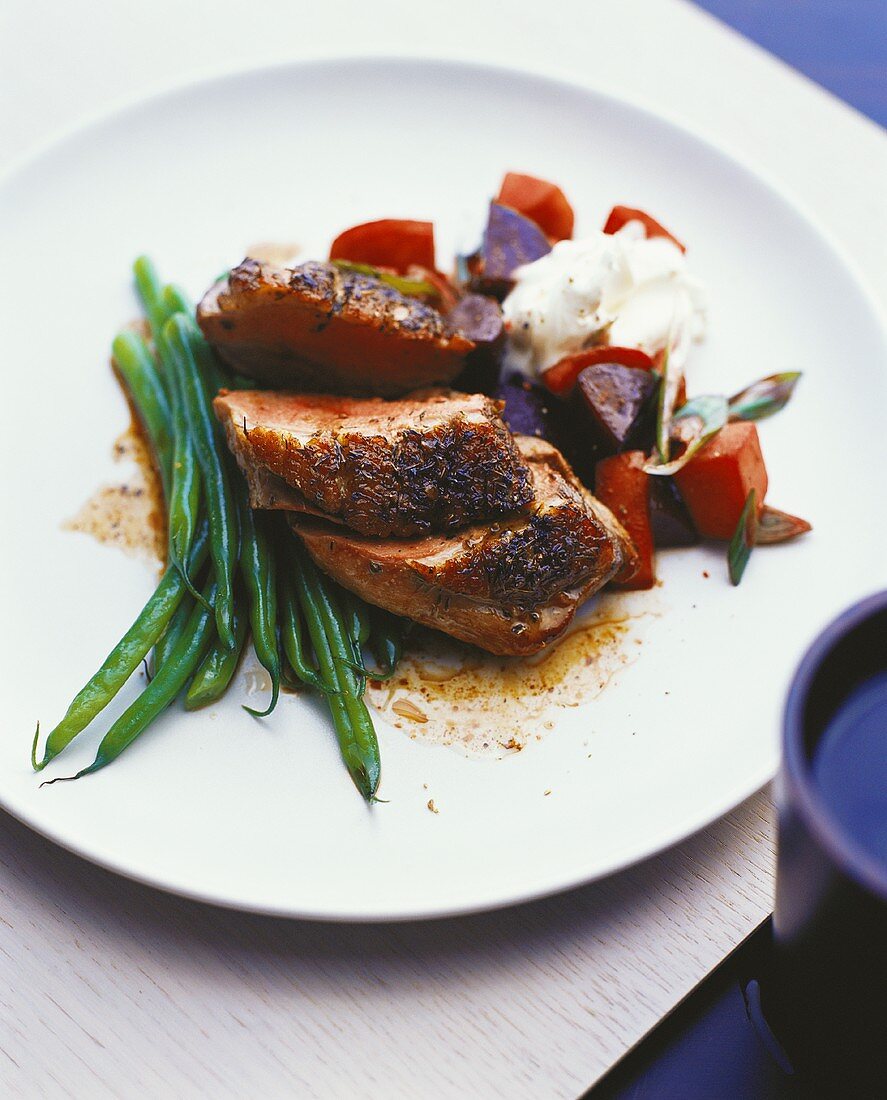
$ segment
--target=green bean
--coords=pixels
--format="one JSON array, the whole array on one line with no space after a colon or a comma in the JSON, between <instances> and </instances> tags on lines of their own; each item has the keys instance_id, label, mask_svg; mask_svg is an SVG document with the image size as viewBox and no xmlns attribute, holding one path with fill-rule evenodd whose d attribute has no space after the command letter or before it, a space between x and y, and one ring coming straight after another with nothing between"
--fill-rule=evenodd
<instances>
[{"instance_id":1,"label":"green bean","mask_svg":"<svg viewBox=\"0 0 887 1100\"><path fill-rule=\"evenodd\" d=\"M156 343L169 313L168 309L163 304L161 294L161 285L152 261L146 256L142 255L134 261L133 269L138 293L149 321L152 337Z\"/></svg>"},{"instance_id":2,"label":"green bean","mask_svg":"<svg viewBox=\"0 0 887 1100\"><path fill-rule=\"evenodd\" d=\"M294 543L294 555L299 567L294 573L296 587L322 677L330 691L327 700L336 730L342 757L356 786L367 801L375 801L380 777L380 759L378 743L370 715L363 700L357 693L356 675L350 667L353 650L330 583L319 571L300 544Z\"/></svg>"},{"instance_id":3,"label":"green bean","mask_svg":"<svg viewBox=\"0 0 887 1100\"><path fill-rule=\"evenodd\" d=\"M168 512L168 556L170 561L178 567L189 590L196 599L203 599L189 576L186 565L197 526L201 499L201 480L195 450L188 426L183 396L177 383L178 379L174 376L171 380L173 427L173 456L171 466L171 483Z\"/></svg>"},{"instance_id":4,"label":"green bean","mask_svg":"<svg viewBox=\"0 0 887 1100\"><path fill-rule=\"evenodd\" d=\"M372 629L368 645L381 673L368 672L371 678L379 680L390 679L394 674L403 652L404 629L404 620L378 607L373 607L371 611Z\"/></svg>"},{"instance_id":5,"label":"green bean","mask_svg":"<svg viewBox=\"0 0 887 1100\"><path fill-rule=\"evenodd\" d=\"M260 711L250 707L244 708L255 717L264 717L271 713L277 705L280 687L280 658L277 637L277 624L278 610L276 568L272 545L266 528L267 518L254 513L249 504L245 484L238 470L233 470L232 479L238 507L240 530L240 571L248 597L250 626L256 657L271 677L271 699L266 710Z\"/></svg>"},{"instance_id":6,"label":"green bean","mask_svg":"<svg viewBox=\"0 0 887 1100\"><path fill-rule=\"evenodd\" d=\"M279 631L281 648L295 676L304 684L325 694L338 693L338 685L328 686L323 682L312 659L310 639L306 637L306 626L295 584L295 573L300 566L294 559L294 536L285 522L279 522L280 517L275 517L279 524L274 530L278 581Z\"/></svg>"},{"instance_id":7,"label":"green bean","mask_svg":"<svg viewBox=\"0 0 887 1100\"><path fill-rule=\"evenodd\" d=\"M195 311L193 303L178 284L166 284L163 288L161 296L162 307L166 312L167 317L180 312L192 317Z\"/></svg>"},{"instance_id":8,"label":"green bean","mask_svg":"<svg viewBox=\"0 0 887 1100\"><path fill-rule=\"evenodd\" d=\"M248 615L241 599L236 599L234 611L234 628L236 643L233 649L226 648L217 639L211 644L198 669L186 693L184 704L186 710L194 710L212 703L222 696L230 684L242 656L248 632Z\"/></svg>"},{"instance_id":9,"label":"green bean","mask_svg":"<svg viewBox=\"0 0 887 1100\"><path fill-rule=\"evenodd\" d=\"M169 658L170 654L177 644L186 627L193 609L194 601L190 594L185 595L166 629L155 645L152 664L152 675L156 675Z\"/></svg>"},{"instance_id":10,"label":"green bean","mask_svg":"<svg viewBox=\"0 0 887 1100\"><path fill-rule=\"evenodd\" d=\"M358 649L358 656L361 648L367 643L371 630L371 623L369 606L355 594L344 588L340 592L340 598L343 612L347 620L349 632Z\"/></svg>"},{"instance_id":11,"label":"green bean","mask_svg":"<svg viewBox=\"0 0 887 1100\"><path fill-rule=\"evenodd\" d=\"M344 618L351 643L353 658L351 666L359 675L357 693L362 696L365 692L367 671L364 666L363 655L363 647L368 640L371 627L369 607L362 599L347 589L340 587L337 591L337 600Z\"/></svg>"},{"instance_id":12,"label":"green bean","mask_svg":"<svg viewBox=\"0 0 887 1100\"><path fill-rule=\"evenodd\" d=\"M230 385L230 380L227 376L227 372L223 373L214 353L198 328L193 326L192 351L196 358L199 370L211 400L221 387ZM170 316L180 312L184 314L192 320L195 312L193 304L181 288L175 284L167 284L163 290L162 301Z\"/></svg>"},{"instance_id":13,"label":"green bean","mask_svg":"<svg viewBox=\"0 0 887 1100\"><path fill-rule=\"evenodd\" d=\"M75 697L62 719L48 736L42 761L36 761L36 747L39 734L39 724L32 748L32 764L35 770L41 770L71 742L104 708L116 695L168 627L182 603L186 590L180 574L173 566L165 572L158 586L124 636L107 657L100 668ZM199 568L206 555L208 543L208 531L205 521L199 530L192 552L192 567Z\"/></svg>"},{"instance_id":14,"label":"green bean","mask_svg":"<svg viewBox=\"0 0 887 1100\"><path fill-rule=\"evenodd\" d=\"M327 687L326 698L344 762L357 788L366 799L373 797L374 789L368 771L363 763L345 697L345 693L341 690L338 672L330 644L320 617L320 613L304 580L299 573L295 583L301 605L305 614L307 626L322 677Z\"/></svg>"},{"instance_id":15,"label":"green bean","mask_svg":"<svg viewBox=\"0 0 887 1100\"><path fill-rule=\"evenodd\" d=\"M308 578L310 583L315 584L324 626L331 643L337 666L342 672L342 690L349 692L358 699L363 696L366 684L366 673L355 642L349 632L348 620L342 605L342 596L345 591L333 582L315 565Z\"/></svg>"},{"instance_id":16,"label":"green bean","mask_svg":"<svg viewBox=\"0 0 887 1100\"><path fill-rule=\"evenodd\" d=\"M111 726L100 743L96 757L90 765L72 776L58 777L41 785L79 778L99 770L114 761L176 698L200 663L212 637L214 626L213 615L200 603L194 602L187 625L168 658L158 670L150 683L138 697ZM214 580L207 585L204 594L207 602L212 603L216 585Z\"/></svg>"},{"instance_id":17,"label":"green bean","mask_svg":"<svg viewBox=\"0 0 887 1100\"><path fill-rule=\"evenodd\" d=\"M235 641L232 625L233 613L233 583L238 554L237 513L219 434L220 428L214 417L193 352L193 344L202 340L192 321L179 312L169 320L163 330L163 337L170 350L176 374L176 384L180 387L189 428L201 472L210 527L210 553L217 583L215 614L218 633L222 643L233 648Z\"/></svg>"},{"instance_id":18,"label":"green bean","mask_svg":"<svg viewBox=\"0 0 887 1100\"><path fill-rule=\"evenodd\" d=\"M289 575L289 563L284 559L278 562L279 585L278 590L280 613L280 635L281 647L293 672L302 683L317 690L327 690L316 670L310 663L302 613L293 582Z\"/></svg>"},{"instance_id":19,"label":"green bean","mask_svg":"<svg viewBox=\"0 0 887 1100\"><path fill-rule=\"evenodd\" d=\"M143 339L134 332L122 331L113 341L112 352L117 371L124 382L143 428L149 440L161 478L165 497L169 498L171 476L172 454L171 414L166 392L154 362Z\"/></svg>"},{"instance_id":20,"label":"green bean","mask_svg":"<svg viewBox=\"0 0 887 1100\"><path fill-rule=\"evenodd\" d=\"M166 385L171 407L172 451L169 466L169 476L165 486L168 505L167 527L168 531L168 559L180 569L187 588L197 600L202 598L188 575L186 564L195 531L200 498L199 472L192 442L188 433L184 407L170 362L170 352L163 335L163 324L178 307L178 299L169 303L165 300L156 271L148 257L139 257L134 266L138 290L148 315L157 354L163 368L162 382Z\"/></svg>"},{"instance_id":21,"label":"green bean","mask_svg":"<svg viewBox=\"0 0 887 1100\"><path fill-rule=\"evenodd\" d=\"M36 771L41 770L73 740L113 698L139 665L166 628L181 602L186 590L177 569L170 567L130 628L107 657L101 667L75 697L61 720L49 734L41 762L36 760L36 748L39 735L39 723L32 748L32 765Z\"/></svg>"}]
</instances>

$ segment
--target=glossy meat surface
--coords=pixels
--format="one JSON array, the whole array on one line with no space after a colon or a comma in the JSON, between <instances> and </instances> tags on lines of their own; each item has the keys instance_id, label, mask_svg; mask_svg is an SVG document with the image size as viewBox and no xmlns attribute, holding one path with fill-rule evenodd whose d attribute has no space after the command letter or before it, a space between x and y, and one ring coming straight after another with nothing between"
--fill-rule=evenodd
<instances>
[{"instance_id":1,"label":"glossy meat surface","mask_svg":"<svg viewBox=\"0 0 887 1100\"><path fill-rule=\"evenodd\" d=\"M364 274L341 271L331 263L311 262L289 269L247 258L207 292L197 309L197 320L207 339L227 363L241 373L270 384L324 392L340 392L395 396L423 386L453 381L475 344L450 326L437 310Z\"/></svg>"},{"instance_id":2,"label":"glossy meat surface","mask_svg":"<svg viewBox=\"0 0 887 1100\"><path fill-rule=\"evenodd\" d=\"M631 549L623 530L609 512L581 487L558 451L542 440L518 437L517 445L532 474L534 501L530 514L476 525L449 536L435 535L408 541L365 537L305 515L290 515L291 525L317 563L337 581L370 602L498 654L523 655L534 653L563 633L581 602L605 584L621 567Z\"/></svg>"},{"instance_id":3,"label":"glossy meat surface","mask_svg":"<svg viewBox=\"0 0 887 1100\"><path fill-rule=\"evenodd\" d=\"M361 534L402 537L461 528L479 520L524 510L533 498L530 474L501 419L501 404L486 397L430 389L393 401L264 391L222 391L213 407L225 427L229 444L248 480L252 506L311 512L341 522Z\"/></svg>"}]
</instances>

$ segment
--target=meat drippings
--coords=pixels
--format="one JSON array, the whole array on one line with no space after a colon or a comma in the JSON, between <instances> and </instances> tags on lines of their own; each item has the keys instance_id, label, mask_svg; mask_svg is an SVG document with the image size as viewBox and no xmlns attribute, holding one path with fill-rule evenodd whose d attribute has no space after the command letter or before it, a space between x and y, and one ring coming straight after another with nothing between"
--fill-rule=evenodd
<instances>
[{"instance_id":1,"label":"meat drippings","mask_svg":"<svg viewBox=\"0 0 887 1100\"><path fill-rule=\"evenodd\" d=\"M165 556L165 531L160 484L152 463L149 450L136 424L132 423L115 441L112 454L115 462L128 467L125 478L118 483L100 486L84 503L75 515L62 524L65 529L88 534L101 543L114 546L129 554L162 562Z\"/></svg>"},{"instance_id":2,"label":"meat drippings","mask_svg":"<svg viewBox=\"0 0 887 1100\"><path fill-rule=\"evenodd\" d=\"M599 695L613 676L640 656L642 647L638 629L643 619L657 613L647 592L641 594L606 593L579 615L563 639L530 658L497 657L433 631L418 627L413 631L395 677L389 682L370 681L366 699L388 723L415 739L451 747L468 756L494 759L519 751L555 728L559 709L577 707Z\"/></svg>"}]
</instances>

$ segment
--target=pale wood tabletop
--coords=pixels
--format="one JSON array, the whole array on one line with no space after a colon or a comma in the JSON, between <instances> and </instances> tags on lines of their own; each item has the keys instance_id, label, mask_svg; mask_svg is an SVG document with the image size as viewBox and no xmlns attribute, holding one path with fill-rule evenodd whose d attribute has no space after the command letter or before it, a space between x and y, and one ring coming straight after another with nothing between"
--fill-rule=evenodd
<instances>
[{"instance_id":1,"label":"pale wood tabletop","mask_svg":"<svg viewBox=\"0 0 887 1100\"><path fill-rule=\"evenodd\" d=\"M95 869L0 815L0 1088L4 1095L100 1097L299 1096L338 1097L573 1097L579 1095L768 913L771 899L772 829L769 797L765 791L681 846L609 879L561 897L484 916L423 924L351 927L257 918L179 900ZM97 0L8 0L0 9L0 65L10 110L0 115L0 167L81 117L162 86L215 71L301 57L405 53L485 60L547 72L653 104L755 163L799 200L845 250L883 303L887 301L884 192L887 141L878 129L681 0L567 0L544 9L526 0L502 8L452 0L432 26L426 7L385 0L311 7L275 0L248 5L222 0L109 6Z\"/></svg>"}]
</instances>

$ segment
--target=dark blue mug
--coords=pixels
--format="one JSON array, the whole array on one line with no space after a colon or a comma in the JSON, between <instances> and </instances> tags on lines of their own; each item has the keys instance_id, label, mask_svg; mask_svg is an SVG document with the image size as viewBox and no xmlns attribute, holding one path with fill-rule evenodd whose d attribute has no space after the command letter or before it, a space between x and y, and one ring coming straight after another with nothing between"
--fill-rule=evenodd
<instances>
[{"instance_id":1,"label":"dark blue mug","mask_svg":"<svg viewBox=\"0 0 887 1100\"><path fill-rule=\"evenodd\" d=\"M810 647L794 677L785 707L782 763L776 789L779 818L776 911L663 1022L586 1095L597 1100L671 1100L819 1098L865 1100L887 1097L887 595L886 591L862 601L834 621Z\"/></svg>"},{"instance_id":2,"label":"dark blue mug","mask_svg":"<svg viewBox=\"0 0 887 1100\"><path fill-rule=\"evenodd\" d=\"M761 986L763 1012L799 1077L830 1096L887 1096L887 591L861 601L838 618L812 643L793 680L785 709L783 759L777 786L779 828L772 968Z\"/></svg>"}]
</instances>

